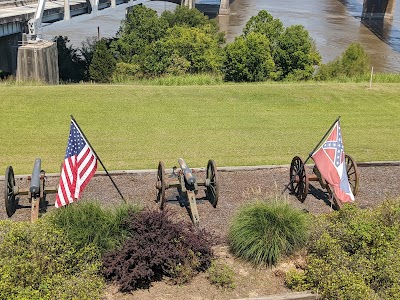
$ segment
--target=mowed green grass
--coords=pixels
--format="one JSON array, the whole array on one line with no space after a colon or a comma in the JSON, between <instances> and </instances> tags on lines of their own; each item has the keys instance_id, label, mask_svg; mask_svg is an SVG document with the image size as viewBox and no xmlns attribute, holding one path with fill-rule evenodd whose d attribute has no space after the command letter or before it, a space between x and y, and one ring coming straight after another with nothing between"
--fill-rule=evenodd
<instances>
[{"instance_id":1,"label":"mowed green grass","mask_svg":"<svg viewBox=\"0 0 400 300\"><path fill-rule=\"evenodd\" d=\"M368 84L352 83L283 83L277 84L229 84L205 86L92 85L26 86L0 86L0 173L9 165L13 166L15 174L30 174L36 157L42 157L42 168L48 172L59 172L65 153L72 113L108 170L157 168L159 160L163 160L167 168L176 165L178 157L183 157L190 167L205 167L209 159L214 159L219 166L265 165L270 164L289 164L295 155L306 158L336 118L340 115L345 151L358 162L400 160L400 84L376 84L369 90Z\"/></svg>"}]
</instances>

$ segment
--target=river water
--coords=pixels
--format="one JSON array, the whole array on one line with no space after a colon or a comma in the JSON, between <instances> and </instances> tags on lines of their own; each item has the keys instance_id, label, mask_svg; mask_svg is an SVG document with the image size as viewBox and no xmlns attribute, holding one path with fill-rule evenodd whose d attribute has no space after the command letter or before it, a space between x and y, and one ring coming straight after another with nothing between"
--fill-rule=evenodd
<instances>
[{"instance_id":1,"label":"river water","mask_svg":"<svg viewBox=\"0 0 400 300\"><path fill-rule=\"evenodd\" d=\"M400 5L398 1L393 21L375 21L368 24L361 22L363 0L357 0L251 0L235 0L231 5L231 12L229 16L218 16L221 29L225 31L228 42L232 41L234 37L240 34L247 21L261 10L266 10L275 18L279 18L285 26L300 24L305 27L316 42L317 48L321 55L324 63L332 60L342 53L352 41L357 41L362 45L371 58L371 64L377 72L400 72Z\"/></svg>"},{"instance_id":2,"label":"river water","mask_svg":"<svg viewBox=\"0 0 400 300\"><path fill-rule=\"evenodd\" d=\"M367 24L361 21L362 5L364 0L234 0L230 7L230 15L217 17L220 27L226 34L227 42L232 42L236 36L240 35L247 21L261 10L266 10L275 18L279 18L285 26L300 24L304 26L316 42L317 48L321 55L324 63L332 60L341 54L351 42L356 41L360 43L371 57L371 64L376 72L400 72L400 3L396 8L393 20L389 21L377 21ZM69 21L60 22L44 27L44 38L50 38L57 35L67 35L74 46L80 47L82 41L91 36L97 36L98 32L103 37L111 37L115 35L125 14L125 9L108 9L100 12L94 19L87 16L76 17ZM146 3L146 6L153 8L160 13L164 10L174 10L175 4L155 1ZM217 0L201 0L202 2L209 1Z\"/></svg>"}]
</instances>

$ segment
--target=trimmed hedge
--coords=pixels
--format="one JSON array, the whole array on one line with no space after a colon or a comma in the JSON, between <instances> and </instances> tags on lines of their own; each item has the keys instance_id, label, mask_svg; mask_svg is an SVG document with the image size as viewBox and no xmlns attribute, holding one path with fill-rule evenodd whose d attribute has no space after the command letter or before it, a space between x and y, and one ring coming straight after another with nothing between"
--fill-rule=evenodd
<instances>
[{"instance_id":1,"label":"trimmed hedge","mask_svg":"<svg viewBox=\"0 0 400 300\"><path fill-rule=\"evenodd\" d=\"M39 220L36 224L8 221L0 221L0 299L100 299L104 285L104 279L99 275L101 264L100 255L96 248L88 245L76 251L61 231L48 226Z\"/></svg>"},{"instance_id":2,"label":"trimmed hedge","mask_svg":"<svg viewBox=\"0 0 400 300\"><path fill-rule=\"evenodd\" d=\"M289 272L286 280L289 287L299 290L310 289L317 291L325 299L400 299L400 250L399 246L400 240L400 197L396 200L388 200L378 207L371 209L361 209L354 205L347 205L339 211L329 215L317 218L308 246L309 254L307 258L307 265L305 269Z\"/></svg>"}]
</instances>

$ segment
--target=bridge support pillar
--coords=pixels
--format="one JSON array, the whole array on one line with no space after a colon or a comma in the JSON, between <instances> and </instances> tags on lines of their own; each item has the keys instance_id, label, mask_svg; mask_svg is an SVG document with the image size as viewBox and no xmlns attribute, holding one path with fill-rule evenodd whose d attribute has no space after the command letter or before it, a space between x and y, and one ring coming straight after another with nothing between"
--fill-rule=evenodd
<instances>
[{"instance_id":1,"label":"bridge support pillar","mask_svg":"<svg viewBox=\"0 0 400 300\"><path fill-rule=\"evenodd\" d=\"M64 0L64 20L70 20L71 18L70 7L69 0Z\"/></svg>"},{"instance_id":2,"label":"bridge support pillar","mask_svg":"<svg viewBox=\"0 0 400 300\"><path fill-rule=\"evenodd\" d=\"M363 0L363 11L362 18L365 19L393 19L395 7L396 0Z\"/></svg>"},{"instance_id":3,"label":"bridge support pillar","mask_svg":"<svg viewBox=\"0 0 400 300\"><path fill-rule=\"evenodd\" d=\"M96 14L98 12L98 8L99 0L91 0L89 1L90 3L90 7L89 12L92 14Z\"/></svg>"},{"instance_id":4,"label":"bridge support pillar","mask_svg":"<svg viewBox=\"0 0 400 300\"><path fill-rule=\"evenodd\" d=\"M228 0L221 0L220 4L219 15L229 15L230 11L230 1Z\"/></svg>"},{"instance_id":5,"label":"bridge support pillar","mask_svg":"<svg viewBox=\"0 0 400 300\"><path fill-rule=\"evenodd\" d=\"M59 79L58 56L57 47L56 43L47 41L36 41L22 46L18 48L17 71L17 81L35 80L52 84L58 84Z\"/></svg>"},{"instance_id":6,"label":"bridge support pillar","mask_svg":"<svg viewBox=\"0 0 400 300\"><path fill-rule=\"evenodd\" d=\"M182 0L181 4L182 3L185 7L186 6L190 9L195 8L195 0Z\"/></svg>"}]
</instances>

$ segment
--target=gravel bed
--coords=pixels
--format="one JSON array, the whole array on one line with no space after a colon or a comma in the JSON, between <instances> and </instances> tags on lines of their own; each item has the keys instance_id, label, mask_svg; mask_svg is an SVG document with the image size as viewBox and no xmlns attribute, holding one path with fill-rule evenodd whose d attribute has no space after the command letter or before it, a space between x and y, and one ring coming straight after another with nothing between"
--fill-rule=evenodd
<instances>
[{"instance_id":1,"label":"gravel bed","mask_svg":"<svg viewBox=\"0 0 400 300\"><path fill-rule=\"evenodd\" d=\"M216 233L225 239L228 229L230 220L240 206L247 204L257 198L274 197L281 194L289 179L289 167L279 167L266 169L239 171L218 171L219 195L218 207L214 208L206 201L198 201L198 207L200 219L200 227ZM359 170L360 174L360 188L355 200L360 207L374 207L386 199L400 196L399 186L400 166L360 166ZM141 204L146 207L157 209L159 205L155 202L156 196L156 176L155 172L135 174L111 175L128 202ZM286 190L285 194L288 202L297 208L305 210L313 214L319 214L332 212L333 208L327 196L326 192L322 190L318 182L310 182L310 191L304 203L300 202ZM113 207L123 202L118 193L107 176L97 175L91 181L84 192L82 200L87 199L95 199L107 206ZM167 201L166 207L178 218L190 221L186 208L180 206L176 199L178 195L176 189L167 189ZM17 221L30 221L30 203L26 196L20 196L19 206L16 212L10 219ZM46 211L54 209L55 194L48 193L46 199L48 203ZM58 183L58 177L50 177L46 179L46 187L55 187ZM27 188L26 178L20 178L16 177L16 187ZM0 219L8 219L5 209L4 199L0 207ZM195 173L199 179L204 179L205 175L202 170ZM4 195L4 181L0 181L0 195ZM202 187L200 187L199 197L204 195ZM308 172L312 171L307 167Z\"/></svg>"}]
</instances>

